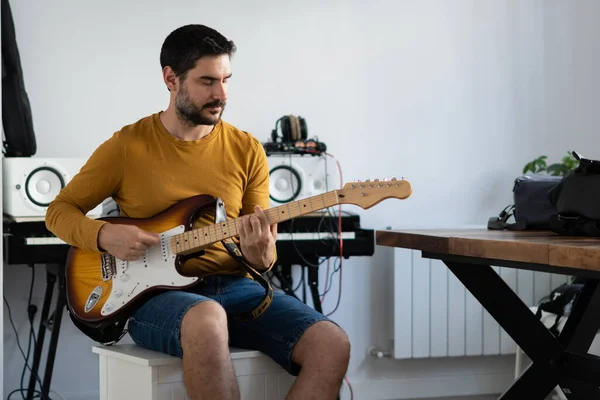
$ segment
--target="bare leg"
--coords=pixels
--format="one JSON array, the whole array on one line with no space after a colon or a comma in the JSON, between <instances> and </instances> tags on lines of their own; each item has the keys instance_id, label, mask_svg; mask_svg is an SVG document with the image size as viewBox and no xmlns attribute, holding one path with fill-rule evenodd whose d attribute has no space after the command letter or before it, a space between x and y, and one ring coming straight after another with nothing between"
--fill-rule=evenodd
<instances>
[{"instance_id":1,"label":"bare leg","mask_svg":"<svg viewBox=\"0 0 600 400\"><path fill-rule=\"evenodd\" d=\"M336 399L348 366L350 355L350 343L345 333L333 323L326 321L320 321L311 326L303 335L295 346L292 355L292 360L299 364L302 368L289 393L287 399L292 400L300 399L305 400L311 400L315 399L322 400Z\"/></svg>"},{"instance_id":2,"label":"bare leg","mask_svg":"<svg viewBox=\"0 0 600 400\"><path fill-rule=\"evenodd\" d=\"M220 305L211 301L204 301L191 308L184 316L181 328L181 341L183 352L183 372L184 382L188 396L193 400L214 399L231 400L240 398L238 387L229 350L227 320L226 313Z\"/></svg>"}]
</instances>

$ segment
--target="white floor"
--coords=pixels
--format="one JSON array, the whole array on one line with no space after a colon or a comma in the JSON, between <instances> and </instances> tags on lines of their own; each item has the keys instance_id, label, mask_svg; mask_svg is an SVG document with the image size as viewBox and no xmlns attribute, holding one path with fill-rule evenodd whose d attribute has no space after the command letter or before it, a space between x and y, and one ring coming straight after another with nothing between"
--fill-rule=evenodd
<instances>
[{"instance_id":1,"label":"white floor","mask_svg":"<svg viewBox=\"0 0 600 400\"><path fill-rule=\"evenodd\" d=\"M455 397L450 397L431 399L413 399L416 400L496 400L500 396L498 395L496 396L477 396ZM552 394L545 400L564 400L564 396L556 394Z\"/></svg>"},{"instance_id":2,"label":"white floor","mask_svg":"<svg viewBox=\"0 0 600 400\"><path fill-rule=\"evenodd\" d=\"M450 397L431 399L417 399L420 400L497 400L498 396L468 396L466 397Z\"/></svg>"}]
</instances>

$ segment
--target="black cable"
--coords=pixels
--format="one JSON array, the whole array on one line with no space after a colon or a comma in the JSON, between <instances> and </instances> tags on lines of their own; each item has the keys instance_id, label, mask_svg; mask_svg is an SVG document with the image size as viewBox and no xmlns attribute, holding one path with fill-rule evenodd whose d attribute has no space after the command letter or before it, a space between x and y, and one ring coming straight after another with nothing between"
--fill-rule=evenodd
<instances>
[{"instance_id":1,"label":"black cable","mask_svg":"<svg viewBox=\"0 0 600 400\"><path fill-rule=\"evenodd\" d=\"M342 268L342 259L338 257L339 261L339 267L332 274L338 271L340 272L339 286L337 303L333 310L327 314L325 315L328 317L335 313L337 310L341 302L342 292L342 278L341 280L342 274L341 270Z\"/></svg>"},{"instance_id":2,"label":"black cable","mask_svg":"<svg viewBox=\"0 0 600 400\"><path fill-rule=\"evenodd\" d=\"M290 219L290 230L291 242L297 254L306 266L317 267L318 267L322 264L320 263L316 265L306 260L299 250L295 242L294 236L293 225L295 218Z\"/></svg>"},{"instance_id":3,"label":"black cable","mask_svg":"<svg viewBox=\"0 0 600 400\"><path fill-rule=\"evenodd\" d=\"M334 275L339 271L341 263L339 257L337 257L334 262L334 266L332 271L329 276L329 282L327 287L326 287L324 292L320 294L320 297L325 296L331 289L333 285L333 283L332 285ZM337 267L336 265L337 262Z\"/></svg>"},{"instance_id":4,"label":"black cable","mask_svg":"<svg viewBox=\"0 0 600 400\"><path fill-rule=\"evenodd\" d=\"M5 296L3 296L4 302L6 304L9 320L15 334L17 345L25 361L25 365L28 369L32 374L33 372L30 366L29 368L28 361L21 346L17 330L13 320L11 311L10 306ZM21 392L26 389L21 388L13 390L9 395L9 399L13 393ZM42 383L37 373L35 377L36 378L38 383L39 383L40 387L43 387ZM39 391L34 391L34 393L39 393Z\"/></svg>"},{"instance_id":5,"label":"black cable","mask_svg":"<svg viewBox=\"0 0 600 400\"><path fill-rule=\"evenodd\" d=\"M284 290L282 286L281 287L282 282L280 282L279 278L273 271L269 271L267 275L272 285L276 288L282 290ZM302 276L301 279L296 287L297 288L292 288L292 291L295 292L298 290L304 281L304 276ZM273 278L277 279L277 283L273 282Z\"/></svg>"},{"instance_id":6,"label":"black cable","mask_svg":"<svg viewBox=\"0 0 600 400\"><path fill-rule=\"evenodd\" d=\"M326 221L328 222L327 226L329 227L328 232L331 236L329 238L325 238L321 237L319 239L322 244L327 245L331 245L331 254L324 256L325 258L329 258L334 256L338 252L339 248L339 238L335 239L335 235L338 234L338 230L334 228L333 219L335 218L331 212L331 211L328 207L323 215L320 220L318 225L317 230L320 234L322 224ZM324 219L327 215L332 219ZM327 242L331 241L331 243Z\"/></svg>"},{"instance_id":7,"label":"black cable","mask_svg":"<svg viewBox=\"0 0 600 400\"><path fill-rule=\"evenodd\" d=\"M283 289L280 285L279 279L278 281L277 285L273 280L275 277L276 279L276 277L273 271L268 271L267 276L271 285L277 289L283 290Z\"/></svg>"},{"instance_id":8,"label":"black cable","mask_svg":"<svg viewBox=\"0 0 600 400\"><path fill-rule=\"evenodd\" d=\"M29 265L32 272L31 281L28 299L27 304L27 312L28 318L30 325L30 331L26 359L26 363L28 363L31 351L32 343L32 338L33 340L34 347L37 340L35 336L35 332L33 326L34 313L32 311L32 306L31 302L35 279L35 270L34 265ZM24 379L26 368L26 364L24 364L22 371L21 377L20 384L21 389L24 389ZM24 393L24 391L21 392L23 400L26 400Z\"/></svg>"}]
</instances>

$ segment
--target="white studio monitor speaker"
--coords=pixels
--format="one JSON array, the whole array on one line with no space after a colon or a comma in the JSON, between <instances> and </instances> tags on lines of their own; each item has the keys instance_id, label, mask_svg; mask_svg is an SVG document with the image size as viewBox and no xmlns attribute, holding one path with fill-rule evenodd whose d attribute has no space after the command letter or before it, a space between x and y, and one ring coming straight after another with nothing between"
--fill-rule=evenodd
<instances>
[{"instance_id":1,"label":"white studio monitor speaker","mask_svg":"<svg viewBox=\"0 0 600 400\"><path fill-rule=\"evenodd\" d=\"M270 206L273 207L294 201L325 193L339 188L339 174L334 163L330 161L329 157L306 154L302 155L296 154L278 154L270 154L267 158L269 166Z\"/></svg>"},{"instance_id":2,"label":"white studio monitor speaker","mask_svg":"<svg viewBox=\"0 0 600 400\"><path fill-rule=\"evenodd\" d=\"M43 219L49 205L72 178L76 175L87 160L83 158L58 158L24 157L4 157L3 162L3 213L11 216L17 220L30 219ZM101 204L86 214L91 217L101 217L102 208Z\"/></svg>"}]
</instances>

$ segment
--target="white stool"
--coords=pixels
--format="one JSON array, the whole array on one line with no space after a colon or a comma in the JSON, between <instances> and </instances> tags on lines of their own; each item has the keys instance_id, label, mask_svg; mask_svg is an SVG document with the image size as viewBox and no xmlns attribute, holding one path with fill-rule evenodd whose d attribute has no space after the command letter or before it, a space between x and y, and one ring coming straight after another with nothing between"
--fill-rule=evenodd
<instances>
[{"instance_id":1,"label":"white stool","mask_svg":"<svg viewBox=\"0 0 600 400\"><path fill-rule=\"evenodd\" d=\"M145 349L134 344L124 344L109 346L93 346L93 352L99 355L100 377L100 400L188 400L183 383L182 364L180 358ZM241 349L231 348L231 354L242 400L247 399L284 399L293 382L294 378L267 356L260 352Z\"/></svg>"}]
</instances>

